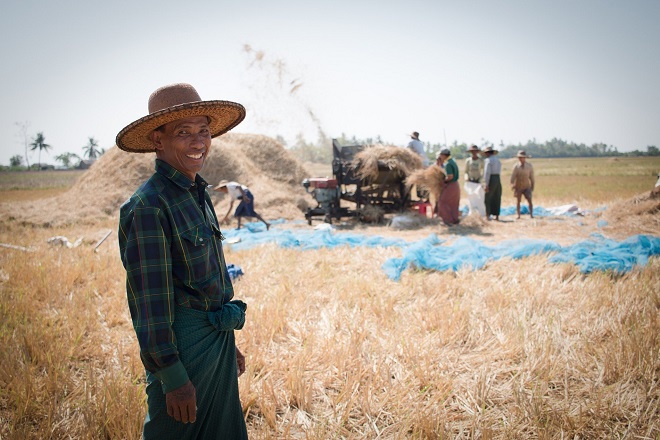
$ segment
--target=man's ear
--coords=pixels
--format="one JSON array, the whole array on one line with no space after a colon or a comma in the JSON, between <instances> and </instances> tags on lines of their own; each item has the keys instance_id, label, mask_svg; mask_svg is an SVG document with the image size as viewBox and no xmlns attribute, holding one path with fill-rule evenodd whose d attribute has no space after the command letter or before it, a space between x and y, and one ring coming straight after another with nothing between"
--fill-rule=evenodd
<instances>
[{"instance_id":1,"label":"man's ear","mask_svg":"<svg viewBox=\"0 0 660 440\"><path fill-rule=\"evenodd\" d=\"M162 134L163 133L158 130L154 130L150 135L149 137L153 144L155 149L158 151L163 151L164 147L162 143Z\"/></svg>"}]
</instances>

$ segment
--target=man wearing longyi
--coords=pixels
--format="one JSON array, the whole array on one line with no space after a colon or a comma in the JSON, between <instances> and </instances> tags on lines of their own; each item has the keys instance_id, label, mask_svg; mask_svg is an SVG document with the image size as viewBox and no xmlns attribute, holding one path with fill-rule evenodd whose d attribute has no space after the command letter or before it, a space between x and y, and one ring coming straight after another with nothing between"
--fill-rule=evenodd
<instances>
[{"instance_id":1,"label":"man wearing longyi","mask_svg":"<svg viewBox=\"0 0 660 440\"><path fill-rule=\"evenodd\" d=\"M243 105L228 101L202 101L195 89L187 84L174 84L157 89L148 100L149 114L126 126L117 136L117 147L131 153L156 152L155 172L121 208L118 234L121 259L127 274L126 285L128 304L140 348L140 356L146 370L148 411L143 428L143 439L246 439L247 433L238 392L238 377L245 371L245 358L235 344L234 331L244 326L246 306L241 300L233 300L233 289L224 258L218 221L204 180L199 174L211 147L211 139L232 129L245 118Z\"/></svg>"}]
</instances>

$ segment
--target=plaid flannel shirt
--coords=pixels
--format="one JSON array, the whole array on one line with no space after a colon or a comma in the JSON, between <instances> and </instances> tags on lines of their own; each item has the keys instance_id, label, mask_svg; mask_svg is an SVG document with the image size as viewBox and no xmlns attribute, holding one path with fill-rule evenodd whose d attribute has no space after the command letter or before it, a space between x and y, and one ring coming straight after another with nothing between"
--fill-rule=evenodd
<instances>
[{"instance_id":1,"label":"plaid flannel shirt","mask_svg":"<svg viewBox=\"0 0 660 440\"><path fill-rule=\"evenodd\" d=\"M156 173L140 187L120 209L119 244L122 262L127 273L126 286L128 303L134 327L140 347L140 355L145 368L161 380L164 391L176 389L188 381L188 375L178 356L177 341L172 329L174 318L175 304L203 311L214 311L219 309L234 296L223 253L217 218L207 190L208 185L198 174L194 182L164 161L156 160Z\"/></svg>"}]
</instances>

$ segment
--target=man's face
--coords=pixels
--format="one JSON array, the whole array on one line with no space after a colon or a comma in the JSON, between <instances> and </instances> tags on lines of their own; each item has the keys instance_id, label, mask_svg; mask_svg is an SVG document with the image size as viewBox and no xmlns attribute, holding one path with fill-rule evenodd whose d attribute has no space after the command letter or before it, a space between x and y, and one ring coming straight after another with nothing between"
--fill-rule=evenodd
<instances>
[{"instance_id":1,"label":"man's face","mask_svg":"<svg viewBox=\"0 0 660 440\"><path fill-rule=\"evenodd\" d=\"M200 171L210 150L211 144L211 135L208 124L207 116L198 116L178 120L165 124L161 129L153 132L152 137L158 158L164 161L191 179L195 180L195 175Z\"/></svg>"},{"instance_id":2,"label":"man's face","mask_svg":"<svg viewBox=\"0 0 660 440\"><path fill-rule=\"evenodd\" d=\"M526 158L524 157L518 157L519 161L522 164L520 165L524 165L526 160Z\"/></svg>"}]
</instances>

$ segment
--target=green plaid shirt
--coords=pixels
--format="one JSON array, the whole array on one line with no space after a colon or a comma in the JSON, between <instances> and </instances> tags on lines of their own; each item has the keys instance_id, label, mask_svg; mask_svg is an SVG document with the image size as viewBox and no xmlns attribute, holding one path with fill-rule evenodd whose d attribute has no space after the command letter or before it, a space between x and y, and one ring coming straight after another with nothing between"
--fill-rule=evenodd
<instances>
[{"instance_id":1,"label":"green plaid shirt","mask_svg":"<svg viewBox=\"0 0 660 440\"><path fill-rule=\"evenodd\" d=\"M226 266L221 244L221 235L213 206L206 190L208 185L198 174L193 181L162 160L156 160L156 173L140 187L130 199L121 206L118 235L121 258L127 273L126 286L128 303L144 366L161 380L164 390L174 390L188 381L188 375L178 356L177 342L171 326L174 320L175 304L203 311L216 311L233 297L233 289Z\"/></svg>"}]
</instances>

